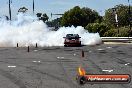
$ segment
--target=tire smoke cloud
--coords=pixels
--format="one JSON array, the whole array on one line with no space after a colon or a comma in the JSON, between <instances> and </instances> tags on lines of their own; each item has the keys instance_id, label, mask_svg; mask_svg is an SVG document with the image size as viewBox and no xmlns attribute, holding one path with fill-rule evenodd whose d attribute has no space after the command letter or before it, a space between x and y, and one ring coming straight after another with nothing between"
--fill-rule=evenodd
<instances>
[{"instance_id":1,"label":"tire smoke cloud","mask_svg":"<svg viewBox=\"0 0 132 88\"><path fill-rule=\"evenodd\" d=\"M0 47L15 47L19 42L19 46L23 47L27 46L31 46L37 44L42 47L47 46L63 46L64 41L63 37L65 37L67 33L68 34L79 34L81 38L82 44L85 45L93 45L100 44L102 42L100 37L98 33L90 33L84 29L84 28L80 26L76 27L60 27L57 31L53 31L48 28L46 24L41 21L38 20L37 17L33 16L31 16L24 14L21 13L17 15L17 19L13 21L8 21L4 18L0 18Z\"/></svg>"}]
</instances>

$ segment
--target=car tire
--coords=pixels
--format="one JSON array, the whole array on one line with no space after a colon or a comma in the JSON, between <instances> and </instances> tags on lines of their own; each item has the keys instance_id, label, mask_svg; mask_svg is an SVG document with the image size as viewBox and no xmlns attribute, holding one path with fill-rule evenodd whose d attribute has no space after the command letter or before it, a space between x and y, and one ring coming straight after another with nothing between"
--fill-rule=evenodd
<instances>
[{"instance_id":1,"label":"car tire","mask_svg":"<svg viewBox=\"0 0 132 88\"><path fill-rule=\"evenodd\" d=\"M64 45L64 47L67 47L67 45Z\"/></svg>"},{"instance_id":2,"label":"car tire","mask_svg":"<svg viewBox=\"0 0 132 88\"><path fill-rule=\"evenodd\" d=\"M79 47L81 47L81 41L78 46Z\"/></svg>"}]
</instances>

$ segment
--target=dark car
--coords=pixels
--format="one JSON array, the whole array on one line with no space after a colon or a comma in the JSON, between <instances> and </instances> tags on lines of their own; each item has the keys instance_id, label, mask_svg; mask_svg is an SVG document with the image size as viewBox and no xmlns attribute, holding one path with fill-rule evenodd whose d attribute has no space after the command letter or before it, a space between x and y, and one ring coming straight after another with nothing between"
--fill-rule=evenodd
<instances>
[{"instance_id":1,"label":"dark car","mask_svg":"<svg viewBox=\"0 0 132 88\"><path fill-rule=\"evenodd\" d=\"M80 38L78 34L67 34L66 37L62 37L65 38L64 42L64 46L81 46L81 41L80 40L81 36Z\"/></svg>"}]
</instances>

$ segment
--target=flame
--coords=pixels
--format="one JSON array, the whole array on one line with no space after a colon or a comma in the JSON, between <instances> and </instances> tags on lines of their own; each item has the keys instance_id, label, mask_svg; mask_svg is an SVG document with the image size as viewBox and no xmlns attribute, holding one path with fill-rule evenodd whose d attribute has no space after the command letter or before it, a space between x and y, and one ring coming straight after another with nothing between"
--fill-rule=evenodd
<instances>
[{"instance_id":1,"label":"flame","mask_svg":"<svg viewBox=\"0 0 132 88\"><path fill-rule=\"evenodd\" d=\"M84 69L80 67L79 66L78 71L80 76L84 76L86 73Z\"/></svg>"}]
</instances>

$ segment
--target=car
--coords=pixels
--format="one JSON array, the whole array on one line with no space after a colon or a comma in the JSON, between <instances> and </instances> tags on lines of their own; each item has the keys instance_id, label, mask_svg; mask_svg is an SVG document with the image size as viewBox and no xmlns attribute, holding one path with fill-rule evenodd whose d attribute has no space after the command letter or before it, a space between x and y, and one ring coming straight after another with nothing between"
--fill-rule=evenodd
<instances>
[{"instance_id":1,"label":"car","mask_svg":"<svg viewBox=\"0 0 132 88\"><path fill-rule=\"evenodd\" d=\"M62 37L65 38L64 43L65 48L67 46L81 46L81 41L80 40L81 36L80 38L78 34L67 34L66 37Z\"/></svg>"}]
</instances>

